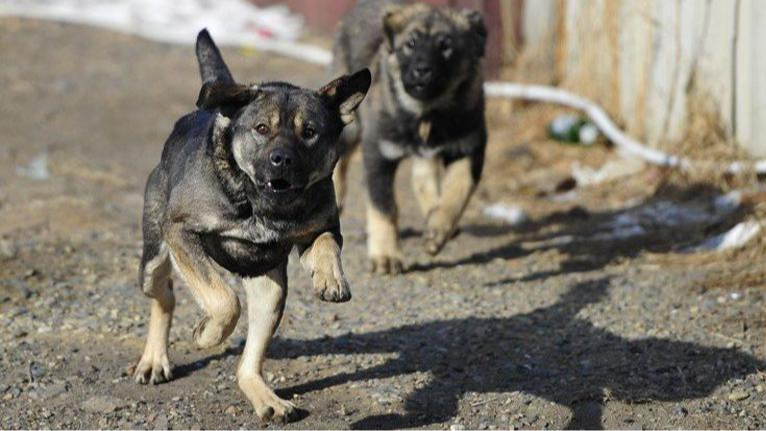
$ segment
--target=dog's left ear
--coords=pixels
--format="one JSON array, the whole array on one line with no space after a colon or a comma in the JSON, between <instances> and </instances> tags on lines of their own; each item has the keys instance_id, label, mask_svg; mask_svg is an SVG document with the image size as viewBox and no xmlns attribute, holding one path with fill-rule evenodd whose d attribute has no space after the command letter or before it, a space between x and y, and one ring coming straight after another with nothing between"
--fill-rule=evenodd
<instances>
[{"instance_id":1,"label":"dog's left ear","mask_svg":"<svg viewBox=\"0 0 766 431\"><path fill-rule=\"evenodd\" d=\"M488 35L488 31L483 19L483 17L481 13L475 10L469 9L465 9L460 12L467 19L469 26L469 30L474 42L475 47L478 57L483 57L485 54L485 47Z\"/></svg>"},{"instance_id":2,"label":"dog's left ear","mask_svg":"<svg viewBox=\"0 0 766 431\"><path fill-rule=\"evenodd\" d=\"M365 97L370 87L372 79L369 69L364 69L351 75L345 75L333 81L321 88L318 92L325 105L338 112L344 125L350 124L354 118L354 113Z\"/></svg>"},{"instance_id":3,"label":"dog's left ear","mask_svg":"<svg viewBox=\"0 0 766 431\"><path fill-rule=\"evenodd\" d=\"M199 109L208 110L219 108L233 108L237 109L249 103L257 97L259 91L257 86L247 86L221 81L213 81L204 83L201 89L196 104Z\"/></svg>"}]
</instances>

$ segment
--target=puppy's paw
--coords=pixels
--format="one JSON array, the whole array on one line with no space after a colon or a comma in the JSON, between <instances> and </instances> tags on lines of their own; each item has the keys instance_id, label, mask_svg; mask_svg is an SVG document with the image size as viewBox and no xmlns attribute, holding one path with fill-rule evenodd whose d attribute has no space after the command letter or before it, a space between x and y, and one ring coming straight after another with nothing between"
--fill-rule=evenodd
<instances>
[{"instance_id":1,"label":"puppy's paw","mask_svg":"<svg viewBox=\"0 0 766 431\"><path fill-rule=\"evenodd\" d=\"M455 226L447 221L437 212L429 217L425 234L425 248L428 253L432 255L438 254L443 248L449 240L456 236L457 230Z\"/></svg>"},{"instance_id":2,"label":"puppy's paw","mask_svg":"<svg viewBox=\"0 0 766 431\"><path fill-rule=\"evenodd\" d=\"M132 365L128 370L133 376L136 382L140 384L145 384L149 383L154 385L172 380L172 367L166 352L159 352L148 347L147 348L137 364Z\"/></svg>"},{"instance_id":3,"label":"puppy's paw","mask_svg":"<svg viewBox=\"0 0 766 431\"><path fill-rule=\"evenodd\" d=\"M266 385L260 377L253 377L245 379L240 379L239 383L240 387L252 404L258 417L263 421L278 423L286 423L297 419L298 411L295 405L291 402L280 398Z\"/></svg>"},{"instance_id":4,"label":"puppy's paw","mask_svg":"<svg viewBox=\"0 0 766 431\"><path fill-rule=\"evenodd\" d=\"M392 275L401 274L404 270L404 266L402 261L399 257L385 256L372 256L370 259L370 269L372 273L388 275Z\"/></svg>"}]
</instances>

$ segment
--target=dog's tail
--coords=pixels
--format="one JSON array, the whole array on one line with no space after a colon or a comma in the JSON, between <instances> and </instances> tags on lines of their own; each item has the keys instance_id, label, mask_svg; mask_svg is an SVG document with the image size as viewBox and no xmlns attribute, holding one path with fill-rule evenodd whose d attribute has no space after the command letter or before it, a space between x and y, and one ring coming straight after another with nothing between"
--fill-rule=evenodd
<instances>
[{"instance_id":1,"label":"dog's tail","mask_svg":"<svg viewBox=\"0 0 766 431\"><path fill-rule=\"evenodd\" d=\"M229 69L225 63L218 48L207 30L203 29L197 36L196 45L196 55L198 60L201 77L203 83L216 81L222 83L233 84L235 81Z\"/></svg>"}]
</instances>

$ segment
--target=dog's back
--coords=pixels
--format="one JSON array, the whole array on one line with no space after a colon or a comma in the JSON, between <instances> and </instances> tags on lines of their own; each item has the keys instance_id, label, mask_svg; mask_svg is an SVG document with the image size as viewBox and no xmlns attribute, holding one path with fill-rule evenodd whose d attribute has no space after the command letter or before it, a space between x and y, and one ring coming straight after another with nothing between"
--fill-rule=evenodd
<instances>
[{"instance_id":1,"label":"dog's back","mask_svg":"<svg viewBox=\"0 0 766 431\"><path fill-rule=\"evenodd\" d=\"M392 5L403 4L403 0L361 0L355 6L343 19L338 29L334 43L334 60L333 67L335 72L346 72L356 70L370 66L384 40L384 34L382 22L386 9Z\"/></svg>"}]
</instances>

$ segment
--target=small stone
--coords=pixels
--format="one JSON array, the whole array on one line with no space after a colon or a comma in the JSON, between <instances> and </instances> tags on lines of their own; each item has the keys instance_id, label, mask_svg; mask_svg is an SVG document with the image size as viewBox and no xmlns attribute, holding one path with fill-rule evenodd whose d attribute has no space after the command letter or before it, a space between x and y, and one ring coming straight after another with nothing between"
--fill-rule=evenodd
<instances>
[{"instance_id":1,"label":"small stone","mask_svg":"<svg viewBox=\"0 0 766 431\"><path fill-rule=\"evenodd\" d=\"M464 425L458 424L454 424L450 426L450 430L453 431L462 431L466 429Z\"/></svg>"},{"instance_id":2,"label":"small stone","mask_svg":"<svg viewBox=\"0 0 766 431\"><path fill-rule=\"evenodd\" d=\"M232 416L236 416L237 412L237 408L236 407L232 405L225 409L225 413Z\"/></svg>"},{"instance_id":3,"label":"small stone","mask_svg":"<svg viewBox=\"0 0 766 431\"><path fill-rule=\"evenodd\" d=\"M728 395L728 399L732 401L741 401L746 399L750 397L750 394L746 392L743 390L734 390Z\"/></svg>"},{"instance_id":4,"label":"small stone","mask_svg":"<svg viewBox=\"0 0 766 431\"><path fill-rule=\"evenodd\" d=\"M672 411L673 415L684 417L688 415L688 413L689 413L687 409L681 406L676 406L678 407L674 407Z\"/></svg>"},{"instance_id":5,"label":"small stone","mask_svg":"<svg viewBox=\"0 0 766 431\"><path fill-rule=\"evenodd\" d=\"M168 430L169 428L169 421L167 415L164 413L160 413L157 417L154 423L154 430Z\"/></svg>"},{"instance_id":6,"label":"small stone","mask_svg":"<svg viewBox=\"0 0 766 431\"><path fill-rule=\"evenodd\" d=\"M11 259L15 257L18 253L18 249L15 244L12 240L0 240L0 259Z\"/></svg>"},{"instance_id":7,"label":"small stone","mask_svg":"<svg viewBox=\"0 0 766 431\"><path fill-rule=\"evenodd\" d=\"M92 413L110 413L120 409L126 404L124 401L115 397L107 396L95 396L82 403L81 408L86 411Z\"/></svg>"}]
</instances>

